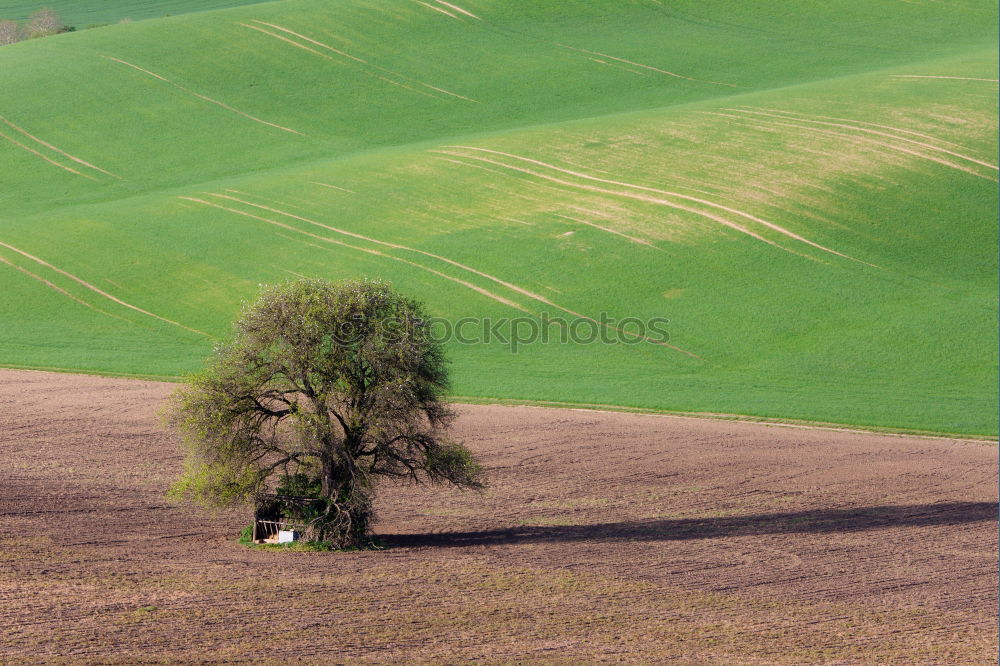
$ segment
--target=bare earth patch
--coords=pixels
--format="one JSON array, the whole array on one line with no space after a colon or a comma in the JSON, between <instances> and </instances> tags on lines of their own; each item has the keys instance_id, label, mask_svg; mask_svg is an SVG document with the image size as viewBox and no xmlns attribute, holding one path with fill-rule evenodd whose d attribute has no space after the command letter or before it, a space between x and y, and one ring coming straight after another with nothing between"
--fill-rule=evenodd
<instances>
[{"instance_id":1,"label":"bare earth patch","mask_svg":"<svg viewBox=\"0 0 1000 666\"><path fill-rule=\"evenodd\" d=\"M481 495L407 486L383 489L378 529L387 546L383 551L348 553L259 552L236 544L235 535L249 517L239 510L214 516L166 501L163 493L181 466L179 451L157 422L156 411L173 386L152 382L5 370L0 373L0 633L0 661L69 659L112 662L242 659L258 661L454 662L471 659L493 662L680 661L684 663L995 663L997 644L997 455L994 443L900 437L629 414L496 406L462 406L456 434L480 455L492 474L492 488Z\"/></svg>"}]
</instances>

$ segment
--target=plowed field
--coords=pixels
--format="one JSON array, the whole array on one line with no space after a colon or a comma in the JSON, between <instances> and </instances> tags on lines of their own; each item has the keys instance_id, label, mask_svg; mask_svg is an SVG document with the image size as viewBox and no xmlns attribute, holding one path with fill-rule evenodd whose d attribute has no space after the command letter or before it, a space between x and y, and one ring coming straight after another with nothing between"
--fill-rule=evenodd
<instances>
[{"instance_id":1,"label":"plowed field","mask_svg":"<svg viewBox=\"0 0 1000 666\"><path fill-rule=\"evenodd\" d=\"M667 661L687 663L995 663L997 647L997 452L994 444L643 415L501 406L463 406L455 434L479 454L491 473L492 487L481 495L401 485L382 488L378 528L387 548L370 552L310 553L249 550L235 540L249 516L242 510L213 515L168 501L163 494L181 467L180 452L156 417L170 384L34 372L3 371L0 385L0 661L205 661L220 660L358 662Z\"/></svg>"}]
</instances>

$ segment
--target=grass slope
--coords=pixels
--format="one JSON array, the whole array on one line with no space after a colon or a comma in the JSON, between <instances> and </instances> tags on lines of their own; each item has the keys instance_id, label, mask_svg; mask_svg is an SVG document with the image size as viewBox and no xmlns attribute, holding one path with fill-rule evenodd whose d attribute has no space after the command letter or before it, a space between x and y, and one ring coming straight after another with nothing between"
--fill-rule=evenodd
<instances>
[{"instance_id":1,"label":"grass slope","mask_svg":"<svg viewBox=\"0 0 1000 666\"><path fill-rule=\"evenodd\" d=\"M0 107L0 306L8 315L0 335L0 363L11 365L169 377L195 368L258 284L302 275L387 277L447 320L522 318L520 332L545 329L552 339L512 351L505 342L449 343L457 395L745 414L972 434L996 434L996 8L985 2L934 3L776 2L763 9L724 2L658 2L442 3L287 0L49 38L0 49L0 86L13 92ZM591 323L603 313L612 319L666 317L670 345L560 342L561 332L621 334ZM540 324L545 315L565 319L565 326ZM479 323L462 331L481 340Z\"/></svg>"},{"instance_id":2,"label":"grass slope","mask_svg":"<svg viewBox=\"0 0 1000 666\"><path fill-rule=\"evenodd\" d=\"M18 0L11 2L7 2L0 6L0 18L19 21L24 20L44 6L56 11L65 24L81 29L117 23L123 20L140 20L205 11L222 8L253 4L262 0L66 0Z\"/></svg>"}]
</instances>

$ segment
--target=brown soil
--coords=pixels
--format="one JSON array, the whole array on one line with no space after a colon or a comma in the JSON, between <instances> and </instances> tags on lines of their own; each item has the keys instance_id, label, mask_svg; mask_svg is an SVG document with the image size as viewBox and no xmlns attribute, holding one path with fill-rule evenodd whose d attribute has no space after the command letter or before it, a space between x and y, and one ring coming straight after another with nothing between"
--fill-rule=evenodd
<instances>
[{"instance_id":1,"label":"brown soil","mask_svg":"<svg viewBox=\"0 0 1000 666\"><path fill-rule=\"evenodd\" d=\"M252 550L236 543L236 533L249 520L246 510L212 515L167 501L163 493L182 466L177 447L155 417L171 386L152 382L4 370L0 380L0 661L55 660L115 662L241 660L492 662L679 661L683 663L995 663L997 647L997 449L991 443L899 437L645 415L495 406L462 406L456 434L480 455L492 474L492 488L481 495L409 486L383 487L379 508L385 551L318 553Z\"/></svg>"}]
</instances>

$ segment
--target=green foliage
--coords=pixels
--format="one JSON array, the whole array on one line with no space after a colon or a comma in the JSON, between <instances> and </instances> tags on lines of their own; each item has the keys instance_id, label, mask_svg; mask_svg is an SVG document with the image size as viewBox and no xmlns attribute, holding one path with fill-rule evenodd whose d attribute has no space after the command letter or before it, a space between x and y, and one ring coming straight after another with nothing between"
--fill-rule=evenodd
<instances>
[{"instance_id":1,"label":"green foliage","mask_svg":"<svg viewBox=\"0 0 1000 666\"><path fill-rule=\"evenodd\" d=\"M321 480L317 477L301 472L289 475L279 475L275 493L279 500L283 497L300 498L311 500L304 503L285 503L280 507L284 518L296 523L311 524L323 518L329 507L329 503L323 492ZM345 505L349 504L351 500L350 494L347 489L343 489L333 501ZM366 525L371 518L365 518Z\"/></svg>"},{"instance_id":2,"label":"green foliage","mask_svg":"<svg viewBox=\"0 0 1000 666\"><path fill-rule=\"evenodd\" d=\"M246 545L249 545L253 543L253 532L254 526L251 524L244 527L241 531L239 537L239 543Z\"/></svg>"},{"instance_id":3,"label":"green foliage","mask_svg":"<svg viewBox=\"0 0 1000 666\"><path fill-rule=\"evenodd\" d=\"M300 472L289 475L280 475L278 484L275 491L278 496L290 496L316 498L321 498L322 485L319 479L315 478Z\"/></svg>"},{"instance_id":4,"label":"green foliage","mask_svg":"<svg viewBox=\"0 0 1000 666\"><path fill-rule=\"evenodd\" d=\"M453 395L758 415L961 433L997 433L996 171L950 153L996 163L996 4L980 0L945 3L800 2L740 3L724 0L456 3L482 19L456 19L411 1L287 0L88 31L0 48L3 118L61 150L116 175L93 171L4 124L2 133L95 180L72 173L0 138L0 241L42 261L0 245L0 362L10 366L173 377L195 370L258 284L279 282L291 273L335 279L376 275L425 296L429 313L449 319L561 316L667 317L672 343L700 356L704 362L656 345L535 344L512 355L503 342L448 345ZM862 261L830 255L743 216L638 188L662 189L739 210ZM73 16L66 1L52 4L69 22L116 21L127 0L87 5L105 17ZM697 213L624 195L648 195L748 226L767 243ZM514 158L460 149L456 145L500 151L631 187L582 178ZM371 68L306 41L300 49L284 41L301 39L267 22L362 59ZM58 270L64 271L162 320L108 299ZM220 478L216 485L237 489L248 480Z\"/></svg>"},{"instance_id":5,"label":"green foliage","mask_svg":"<svg viewBox=\"0 0 1000 666\"><path fill-rule=\"evenodd\" d=\"M263 289L258 299L246 306L230 340L219 344L207 367L177 391L166 419L181 433L188 448L187 470L171 491L177 497L189 496L210 506L255 502L281 511L286 519L304 523L315 541L329 541L338 547L356 546L365 542L373 516L372 501L378 477L424 478L467 488L482 488L484 473L465 447L442 438L453 416L441 399L448 384L443 351L429 335L423 307L379 281L349 281L337 284L315 279L304 279ZM263 499L270 489L278 494L275 499ZM292 498L320 500L298 502Z\"/></svg>"},{"instance_id":6,"label":"green foliage","mask_svg":"<svg viewBox=\"0 0 1000 666\"><path fill-rule=\"evenodd\" d=\"M463 446L449 442L429 452L426 461L426 470L428 475L436 481L449 482L459 486L476 487L485 473L482 467L476 461L469 450Z\"/></svg>"}]
</instances>

